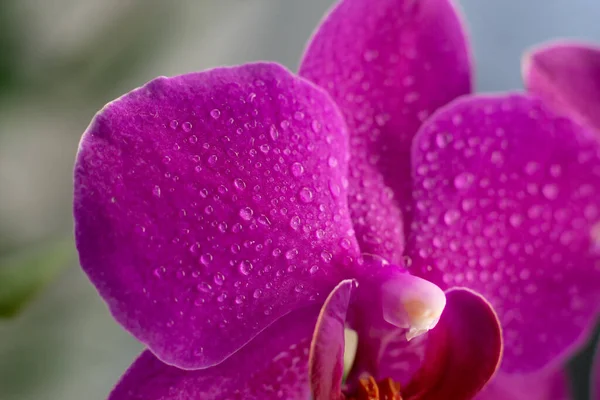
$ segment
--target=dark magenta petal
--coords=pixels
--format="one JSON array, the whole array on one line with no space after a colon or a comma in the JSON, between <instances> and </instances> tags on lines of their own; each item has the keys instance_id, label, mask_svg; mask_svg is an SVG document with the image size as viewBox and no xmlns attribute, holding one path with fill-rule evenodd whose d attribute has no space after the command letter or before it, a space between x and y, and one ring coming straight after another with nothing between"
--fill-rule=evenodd
<instances>
[{"instance_id":1,"label":"dark magenta petal","mask_svg":"<svg viewBox=\"0 0 600 400\"><path fill-rule=\"evenodd\" d=\"M529 372L553 363L559 364L578 341L585 339L600 307L600 144L593 135L568 119L558 117L536 99L523 95L490 96L478 96L459 100L438 113L424 125L414 141L413 156L415 215L408 252L413 262L413 271L445 287L463 285L481 293L491 302L498 314L504 330L505 352L502 368L504 372Z\"/></svg>"},{"instance_id":2,"label":"dark magenta petal","mask_svg":"<svg viewBox=\"0 0 600 400\"><path fill-rule=\"evenodd\" d=\"M341 0L323 21L309 45L300 68L300 74L328 90L341 109L349 126L351 149L349 200L354 227L363 251L381 256L396 264L401 262L404 239L402 217L410 203L410 146L413 136L424 119L439 107L471 90L470 61L463 29L454 7L449 0Z\"/></svg>"},{"instance_id":3,"label":"dark magenta petal","mask_svg":"<svg viewBox=\"0 0 600 400\"><path fill-rule=\"evenodd\" d=\"M350 280L344 280L332 291L324 304L317 321L310 352L309 369L312 393L314 400L332 400L340 398L342 380L344 369L344 349L345 345L344 334L346 315L354 282Z\"/></svg>"},{"instance_id":4,"label":"dark magenta petal","mask_svg":"<svg viewBox=\"0 0 600 400\"><path fill-rule=\"evenodd\" d=\"M600 400L600 345L597 345L595 356L592 368L591 381L591 400Z\"/></svg>"},{"instance_id":5,"label":"dark magenta petal","mask_svg":"<svg viewBox=\"0 0 600 400\"><path fill-rule=\"evenodd\" d=\"M568 116L595 129L600 136L600 47L578 43L559 42L551 43L535 49L525 56L523 63L523 76L525 84L529 91L541 97L554 111Z\"/></svg>"},{"instance_id":6,"label":"dark magenta petal","mask_svg":"<svg viewBox=\"0 0 600 400\"><path fill-rule=\"evenodd\" d=\"M494 374L500 362L502 354L502 337L500 324L492 307L483 297L466 289L459 288L446 291L447 305L437 326L427 334L423 364L411 383L401 392L405 400L438 400L442 399L463 400L471 399L481 390Z\"/></svg>"},{"instance_id":7,"label":"dark magenta petal","mask_svg":"<svg viewBox=\"0 0 600 400\"><path fill-rule=\"evenodd\" d=\"M477 400L573 400L570 390L568 375L564 369L560 368L559 370L549 373L530 375L507 375L499 373L495 375L487 386L474 398Z\"/></svg>"},{"instance_id":8,"label":"dark magenta petal","mask_svg":"<svg viewBox=\"0 0 600 400\"><path fill-rule=\"evenodd\" d=\"M196 400L207 399L216 400L253 399L257 400L288 399L307 400L310 395L308 372L308 359L310 343L315 322L319 309L313 306L307 309L293 312L277 321L257 336L252 341L219 365L202 370L188 371L164 364L148 351L144 352L128 370L111 394L109 400Z\"/></svg>"},{"instance_id":9,"label":"dark magenta petal","mask_svg":"<svg viewBox=\"0 0 600 400\"><path fill-rule=\"evenodd\" d=\"M221 362L276 319L298 307L321 301L339 281L341 269L359 253L347 209L345 184L347 165L347 132L339 111L324 91L275 64L254 64L230 68L222 68L170 78L159 78L107 105L95 118L81 140L75 171L75 203L76 236L81 264L119 322L166 363L190 369L207 367Z\"/></svg>"}]
</instances>

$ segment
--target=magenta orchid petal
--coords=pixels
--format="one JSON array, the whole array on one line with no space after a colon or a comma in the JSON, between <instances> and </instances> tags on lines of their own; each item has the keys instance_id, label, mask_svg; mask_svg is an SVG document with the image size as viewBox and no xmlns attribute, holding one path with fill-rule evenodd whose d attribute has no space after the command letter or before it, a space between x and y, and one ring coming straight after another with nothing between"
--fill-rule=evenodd
<instances>
[{"instance_id":1,"label":"magenta orchid petal","mask_svg":"<svg viewBox=\"0 0 600 400\"><path fill-rule=\"evenodd\" d=\"M554 111L568 116L595 129L600 136L600 47L579 43L559 42L547 44L534 50L525 56L523 63L523 73L525 84L529 91L541 97Z\"/></svg>"},{"instance_id":2,"label":"magenta orchid petal","mask_svg":"<svg viewBox=\"0 0 600 400\"><path fill-rule=\"evenodd\" d=\"M310 343L315 322L319 309L313 306L307 309L293 312L281 318L262 332L247 345L217 366L195 371L183 370L163 363L147 350L134 362L113 391L108 400L175 400L202 399L223 400L246 399L251 400L288 399L307 400L310 395L308 372L308 359Z\"/></svg>"},{"instance_id":3,"label":"magenta orchid petal","mask_svg":"<svg viewBox=\"0 0 600 400\"><path fill-rule=\"evenodd\" d=\"M427 334L424 362L414 379L402 393L406 400L437 400L441 399L468 400L481 390L494 374L500 362L502 354L502 334L499 321L491 305L481 296L467 289L457 288L446 291L447 305L437 326Z\"/></svg>"},{"instance_id":4,"label":"magenta orchid petal","mask_svg":"<svg viewBox=\"0 0 600 400\"><path fill-rule=\"evenodd\" d=\"M475 398L477 400L572 400L573 398L570 392L568 374L564 369L560 368L559 370L548 373L532 375L516 375L496 374L490 382Z\"/></svg>"},{"instance_id":5,"label":"magenta orchid petal","mask_svg":"<svg viewBox=\"0 0 600 400\"><path fill-rule=\"evenodd\" d=\"M595 355L592 367L592 372L590 380L591 387L590 391L592 400L600 400L600 344L597 344Z\"/></svg>"},{"instance_id":6,"label":"magenta orchid petal","mask_svg":"<svg viewBox=\"0 0 600 400\"><path fill-rule=\"evenodd\" d=\"M352 231L344 186L347 165L347 134L344 121L326 92L275 64L260 63L230 68L222 68L170 78L159 78L107 105L95 118L81 140L75 171L75 202L76 238L82 266L103 297L116 319L163 361L187 369L204 368L221 362L281 316L300 307L319 302L339 282L342 271L359 253Z\"/></svg>"},{"instance_id":7,"label":"magenta orchid petal","mask_svg":"<svg viewBox=\"0 0 600 400\"><path fill-rule=\"evenodd\" d=\"M459 100L439 112L425 124L415 138L413 157L415 215L408 252L413 261L413 271L445 287L457 285L468 286L488 299L497 311L504 330L505 350L502 368L503 372L529 372L549 365L561 363L571 346L577 345L587 337L599 309L600 299L600 144L591 133L568 119L558 117L539 100L525 95L476 96Z\"/></svg>"},{"instance_id":8,"label":"magenta orchid petal","mask_svg":"<svg viewBox=\"0 0 600 400\"><path fill-rule=\"evenodd\" d=\"M309 365L309 371L313 400L335 400L341 398L341 387L344 368L344 334L346 314L350 301L350 297L354 283L352 280L343 280L330 294L322 308L316 325L310 352Z\"/></svg>"},{"instance_id":9,"label":"magenta orchid petal","mask_svg":"<svg viewBox=\"0 0 600 400\"><path fill-rule=\"evenodd\" d=\"M414 135L424 119L439 107L471 90L470 61L464 32L453 4L447 0L341 0L320 25L308 47L300 67L300 74L328 90L341 109L349 126L351 159L349 177L349 205L357 237L363 251L381 256L396 264L401 263L404 243L403 221L409 221L410 191L410 145Z\"/></svg>"}]
</instances>

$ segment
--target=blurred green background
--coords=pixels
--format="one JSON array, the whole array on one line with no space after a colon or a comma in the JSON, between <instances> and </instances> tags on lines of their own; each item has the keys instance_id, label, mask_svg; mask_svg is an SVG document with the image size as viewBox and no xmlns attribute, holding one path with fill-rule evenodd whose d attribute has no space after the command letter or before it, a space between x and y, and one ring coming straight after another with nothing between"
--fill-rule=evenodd
<instances>
[{"instance_id":1,"label":"blurred green background","mask_svg":"<svg viewBox=\"0 0 600 400\"><path fill-rule=\"evenodd\" d=\"M158 75L173 75L218 66L264 59L276 61L295 69L308 37L332 1L328 0L26 0L0 0L0 318L0 364L0 400L78 399L105 399L113 384L142 348L118 327L78 267L71 237L71 170L79 138L95 112L107 102ZM490 91L520 88L520 55L528 46L556 37L573 37L600 42L600 3L596 0L461 0L475 48L478 90ZM585 384L577 385L580 396L586 396ZM585 380L582 368L573 373Z\"/></svg>"}]
</instances>

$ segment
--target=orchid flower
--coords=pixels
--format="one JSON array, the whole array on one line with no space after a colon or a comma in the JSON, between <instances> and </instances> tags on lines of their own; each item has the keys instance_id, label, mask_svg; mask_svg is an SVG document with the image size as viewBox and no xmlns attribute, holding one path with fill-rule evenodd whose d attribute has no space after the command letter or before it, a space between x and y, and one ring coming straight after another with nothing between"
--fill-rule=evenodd
<instances>
[{"instance_id":1,"label":"orchid flower","mask_svg":"<svg viewBox=\"0 0 600 400\"><path fill-rule=\"evenodd\" d=\"M97 114L81 140L75 171L75 230L81 264L119 323L148 347L119 383L111 399L252 398L361 398L371 395L413 399L471 399L494 373L502 350L495 313L477 291L492 303L502 323L505 345L502 373L532 372L560 363L586 334L598 311L600 270L594 230L600 217L600 146L588 129L558 115L540 100L525 94L459 97L471 91L470 58L460 20L449 0L341 0L323 21L308 47L298 76L275 64L259 63L157 79L115 100ZM358 333L357 355L346 386L341 386L343 331L346 324Z\"/></svg>"}]
</instances>

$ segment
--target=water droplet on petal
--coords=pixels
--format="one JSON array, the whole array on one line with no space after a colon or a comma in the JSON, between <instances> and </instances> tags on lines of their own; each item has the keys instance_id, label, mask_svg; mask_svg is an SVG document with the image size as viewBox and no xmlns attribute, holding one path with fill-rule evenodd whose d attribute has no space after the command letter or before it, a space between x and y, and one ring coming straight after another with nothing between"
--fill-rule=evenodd
<instances>
[{"instance_id":1,"label":"water droplet on petal","mask_svg":"<svg viewBox=\"0 0 600 400\"><path fill-rule=\"evenodd\" d=\"M222 112L218 109L214 109L210 111L210 114L213 119L218 119L220 117L221 113Z\"/></svg>"},{"instance_id":2,"label":"water droplet on petal","mask_svg":"<svg viewBox=\"0 0 600 400\"><path fill-rule=\"evenodd\" d=\"M207 265L210 264L211 261L212 263L213 257L210 253L208 253L201 255L200 260L200 261L203 265Z\"/></svg>"},{"instance_id":3,"label":"water droplet on petal","mask_svg":"<svg viewBox=\"0 0 600 400\"><path fill-rule=\"evenodd\" d=\"M290 219L290 226L295 230L296 230L300 227L301 221L299 216L295 216Z\"/></svg>"},{"instance_id":4,"label":"water droplet on petal","mask_svg":"<svg viewBox=\"0 0 600 400\"><path fill-rule=\"evenodd\" d=\"M331 262L331 261L333 257L331 253L325 250L321 252L321 257L324 261L328 263Z\"/></svg>"},{"instance_id":5,"label":"water droplet on petal","mask_svg":"<svg viewBox=\"0 0 600 400\"><path fill-rule=\"evenodd\" d=\"M192 124L189 122L185 122L182 124L182 128L184 132L190 132L192 128Z\"/></svg>"},{"instance_id":6,"label":"water droplet on petal","mask_svg":"<svg viewBox=\"0 0 600 400\"><path fill-rule=\"evenodd\" d=\"M555 184L547 184L543 186L542 191L543 194L547 199L552 200L557 199L559 190L557 185Z\"/></svg>"},{"instance_id":7,"label":"water droplet on petal","mask_svg":"<svg viewBox=\"0 0 600 400\"><path fill-rule=\"evenodd\" d=\"M304 168L302 164L298 162L292 163L291 170L293 176L297 177L301 176L304 172Z\"/></svg>"},{"instance_id":8,"label":"water droplet on petal","mask_svg":"<svg viewBox=\"0 0 600 400\"><path fill-rule=\"evenodd\" d=\"M234 185L237 189L242 190L243 190L246 188L246 184L245 181L240 178L236 178L235 180L234 178Z\"/></svg>"},{"instance_id":9,"label":"water droplet on petal","mask_svg":"<svg viewBox=\"0 0 600 400\"><path fill-rule=\"evenodd\" d=\"M239 212L239 214L241 218L247 221L251 220L253 214L253 210L249 207L244 207L246 208L242 208Z\"/></svg>"},{"instance_id":10,"label":"water droplet on petal","mask_svg":"<svg viewBox=\"0 0 600 400\"><path fill-rule=\"evenodd\" d=\"M454 184L456 188L461 190L469 188L473 182L474 178L473 174L465 172L460 174L456 176L454 180Z\"/></svg>"},{"instance_id":11,"label":"water droplet on petal","mask_svg":"<svg viewBox=\"0 0 600 400\"><path fill-rule=\"evenodd\" d=\"M218 272L214 275L214 277L213 279L215 284L220 286L223 285L225 278L225 277L222 273Z\"/></svg>"},{"instance_id":12,"label":"water droplet on petal","mask_svg":"<svg viewBox=\"0 0 600 400\"><path fill-rule=\"evenodd\" d=\"M311 189L307 187L305 187L300 190L299 198L305 203L309 203L312 202L313 198L313 193Z\"/></svg>"},{"instance_id":13,"label":"water droplet on petal","mask_svg":"<svg viewBox=\"0 0 600 400\"><path fill-rule=\"evenodd\" d=\"M444 221L447 225L451 225L455 223L459 218L460 216L460 212L455 209L451 209L446 211L443 217Z\"/></svg>"},{"instance_id":14,"label":"water droplet on petal","mask_svg":"<svg viewBox=\"0 0 600 400\"><path fill-rule=\"evenodd\" d=\"M244 260L239 263L239 267L238 268L241 274L245 275L245 276L249 275L253 268L253 264L248 260Z\"/></svg>"}]
</instances>

